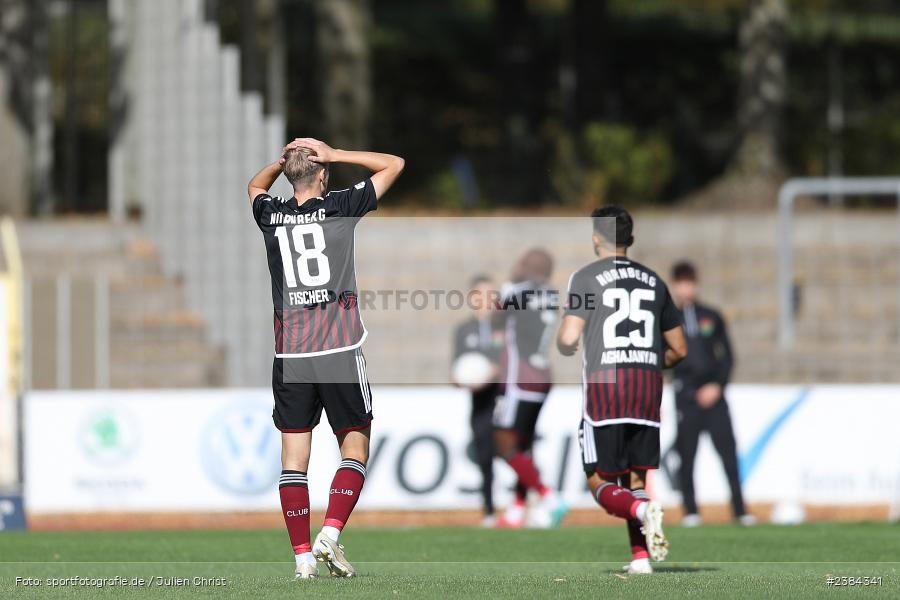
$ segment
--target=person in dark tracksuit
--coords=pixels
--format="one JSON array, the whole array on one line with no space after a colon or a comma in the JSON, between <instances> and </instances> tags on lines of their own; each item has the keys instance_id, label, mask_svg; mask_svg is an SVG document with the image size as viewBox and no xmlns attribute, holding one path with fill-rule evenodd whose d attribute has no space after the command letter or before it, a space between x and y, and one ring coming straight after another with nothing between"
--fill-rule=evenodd
<instances>
[{"instance_id":1,"label":"person in dark tracksuit","mask_svg":"<svg viewBox=\"0 0 900 600\"><path fill-rule=\"evenodd\" d=\"M685 515L681 524L693 527L701 523L694 492L694 466L700 433L707 431L722 462L731 492L732 507L734 518L746 526L756 521L746 512L740 483L735 439L729 411L724 392L732 371L734 361L725 321L718 311L697 301L698 283L697 271L691 263L683 261L673 266L670 289L680 310L688 347L688 357L674 368L673 378L677 415L676 449L681 459L680 479Z\"/></svg>"},{"instance_id":2,"label":"person in dark tracksuit","mask_svg":"<svg viewBox=\"0 0 900 600\"><path fill-rule=\"evenodd\" d=\"M498 295L496 287L489 277L480 275L474 277L470 285L469 302L473 309L473 316L457 326L454 338L454 361L462 355L471 352L477 352L485 355L496 365L499 361L499 357L503 342L503 333L493 328L491 314L492 309ZM495 455L493 417L496 399L499 393L499 384L496 379L479 389L471 390L472 406L470 417L476 460L482 475L482 492L484 517L481 524L486 527L493 527L495 523L493 496L493 459Z\"/></svg>"}]
</instances>

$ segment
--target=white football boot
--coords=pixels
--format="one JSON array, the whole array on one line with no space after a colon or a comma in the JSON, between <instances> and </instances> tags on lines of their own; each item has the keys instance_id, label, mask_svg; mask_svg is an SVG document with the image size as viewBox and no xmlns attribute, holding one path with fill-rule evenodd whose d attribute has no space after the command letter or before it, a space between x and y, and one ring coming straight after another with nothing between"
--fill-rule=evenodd
<instances>
[{"instance_id":1,"label":"white football boot","mask_svg":"<svg viewBox=\"0 0 900 600\"><path fill-rule=\"evenodd\" d=\"M506 508L505 512L500 518L497 523L497 528L508 528L517 529L521 528L525 525L528 511L525 503L516 501Z\"/></svg>"},{"instance_id":2,"label":"white football boot","mask_svg":"<svg viewBox=\"0 0 900 600\"><path fill-rule=\"evenodd\" d=\"M746 527L750 527L755 526L758 522L755 516L751 514L744 514L739 516L737 520L740 525Z\"/></svg>"},{"instance_id":3,"label":"white football boot","mask_svg":"<svg viewBox=\"0 0 900 600\"><path fill-rule=\"evenodd\" d=\"M333 540L321 532L316 537L313 546L313 555L319 562L323 562L333 577L353 577L355 574L355 570L351 563L347 560L344 554L344 546Z\"/></svg>"},{"instance_id":4,"label":"white football boot","mask_svg":"<svg viewBox=\"0 0 900 600\"><path fill-rule=\"evenodd\" d=\"M529 512L527 520L527 527L534 528L546 529L559 527L562 520L569 511L569 506L561 496L555 491L549 491L532 506Z\"/></svg>"},{"instance_id":5,"label":"white football boot","mask_svg":"<svg viewBox=\"0 0 900 600\"><path fill-rule=\"evenodd\" d=\"M687 528L693 528L701 526L703 523L702 517L698 514L694 513L690 513L684 515L681 520L681 526Z\"/></svg>"},{"instance_id":6,"label":"white football boot","mask_svg":"<svg viewBox=\"0 0 900 600\"><path fill-rule=\"evenodd\" d=\"M662 506L657 502L651 501L646 504L643 520L642 518L642 530L645 536L649 553L653 560L659 562L664 561L668 553L668 542L663 531L663 511Z\"/></svg>"},{"instance_id":7,"label":"white football boot","mask_svg":"<svg viewBox=\"0 0 900 600\"><path fill-rule=\"evenodd\" d=\"M498 519L492 514L490 515L485 515L481 520L479 524L480 527L486 529L492 529L498 527Z\"/></svg>"},{"instance_id":8,"label":"white football boot","mask_svg":"<svg viewBox=\"0 0 900 600\"><path fill-rule=\"evenodd\" d=\"M304 562L296 566L295 575L295 579L299 580L314 579L318 577L319 573L317 564Z\"/></svg>"},{"instance_id":9,"label":"white football boot","mask_svg":"<svg viewBox=\"0 0 900 600\"><path fill-rule=\"evenodd\" d=\"M632 560L630 564L624 566L623 571L627 574L653 574L653 569L648 558L644 558L638 559Z\"/></svg>"}]
</instances>

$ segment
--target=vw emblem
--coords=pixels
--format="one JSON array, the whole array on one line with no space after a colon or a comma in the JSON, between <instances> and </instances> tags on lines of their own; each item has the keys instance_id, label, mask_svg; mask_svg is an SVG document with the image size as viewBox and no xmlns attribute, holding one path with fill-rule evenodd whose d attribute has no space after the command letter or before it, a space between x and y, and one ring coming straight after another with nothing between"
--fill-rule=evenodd
<instances>
[{"instance_id":1,"label":"vw emblem","mask_svg":"<svg viewBox=\"0 0 900 600\"><path fill-rule=\"evenodd\" d=\"M231 404L213 415L206 427L201 439L201 457L207 474L214 483L224 490L235 494L252 495L270 491L277 481L281 471L279 437L271 422L271 405L261 402L245 400Z\"/></svg>"}]
</instances>

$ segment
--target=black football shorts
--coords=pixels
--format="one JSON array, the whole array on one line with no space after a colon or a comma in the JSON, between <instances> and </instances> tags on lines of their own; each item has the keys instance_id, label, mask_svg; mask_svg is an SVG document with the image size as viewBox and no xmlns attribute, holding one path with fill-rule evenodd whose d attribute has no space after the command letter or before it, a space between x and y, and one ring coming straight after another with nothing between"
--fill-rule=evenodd
<instances>
[{"instance_id":1,"label":"black football shorts","mask_svg":"<svg viewBox=\"0 0 900 600\"><path fill-rule=\"evenodd\" d=\"M608 478L624 475L633 470L648 470L658 468L660 457L660 436L658 427L628 423L611 424L597 427L583 420L578 432L585 472L590 475L596 472L603 477Z\"/></svg>"},{"instance_id":2,"label":"black football shorts","mask_svg":"<svg viewBox=\"0 0 900 600\"><path fill-rule=\"evenodd\" d=\"M537 422L548 392L526 391L514 386L502 386L494 409L493 424L496 429L512 430L524 437L534 437Z\"/></svg>"},{"instance_id":3,"label":"black football shorts","mask_svg":"<svg viewBox=\"0 0 900 600\"><path fill-rule=\"evenodd\" d=\"M366 375L365 360L359 348L325 355L297 358L274 358L272 382L274 398L273 421L279 430L286 433L310 432L319 423L323 408L335 435L367 428L373 419L371 395L371 389Z\"/></svg>"}]
</instances>

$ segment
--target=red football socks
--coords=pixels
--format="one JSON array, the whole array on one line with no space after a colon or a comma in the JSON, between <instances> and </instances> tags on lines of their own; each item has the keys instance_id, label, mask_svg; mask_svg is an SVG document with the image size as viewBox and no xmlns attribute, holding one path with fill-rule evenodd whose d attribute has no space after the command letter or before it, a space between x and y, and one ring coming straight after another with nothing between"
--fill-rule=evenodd
<instances>
[{"instance_id":1,"label":"red football socks","mask_svg":"<svg viewBox=\"0 0 900 600\"><path fill-rule=\"evenodd\" d=\"M541 481L539 472L531 456L523 452L519 452L508 459L507 461L518 477L519 483L527 489L534 489L543 495L547 490Z\"/></svg>"},{"instance_id":2,"label":"red football socks","mask_svg":"<svg viewBox=\"0 0 900 600\"><path fill-rule=\"evenodd\" d=\"M344 459L340 464L333 479L330 491L329 502L323 525L333 527L341 531L349 518L356 504L365 481L366 473L365 465L353 459Z\"/></svg>"},{"instance_id":3,"label":"red football socks","mask_svg":"<svg viewBox=\"0 0 900 600\"><path fill-rule=\"evenodd\" d=\"M632 559L636 560L644 558L649 558L649 554L645 536L641 530L641 522L633 519L627 521L627 525L631 549Z\"/></svg>"},{"instance_id":4,"label":"red football socks","mask_svg":"<svg viewBox=\"0 0 900 600\"><path fill-rule=\"evenodd\" d=\"M632 556L632 560L644 559L649 558L649 554L645 535L641 532L641 522L635 519L631 519L627 523ZM643 488L637 488L632 490L632 494L638 501L647 500L648 498Z\"/></svg>"},{"instance_id":5,"label":"red football socks","mask_svg":"<svg viewBox=\"0 0 900 600\"><path fill-rule=\"evenodd\" d=\"M299 554L311 551L310 536L310 504L306 472L283 470L279 482L279 492L284 519L295 554Z\"/></svg>"},{"instance_id":6,"label":"red football socks","mask_svg":"<svg viewBox=\"0 0 900 600\"><path fill-rule=\"evenodd\" d=\"M627 520L636 519L638 506L648 500L644 499L637 499L630 490L611 483L606 483L597 489L596 498L597 502L609 513L613 515Z\"/></svg>"}]
</instances>

